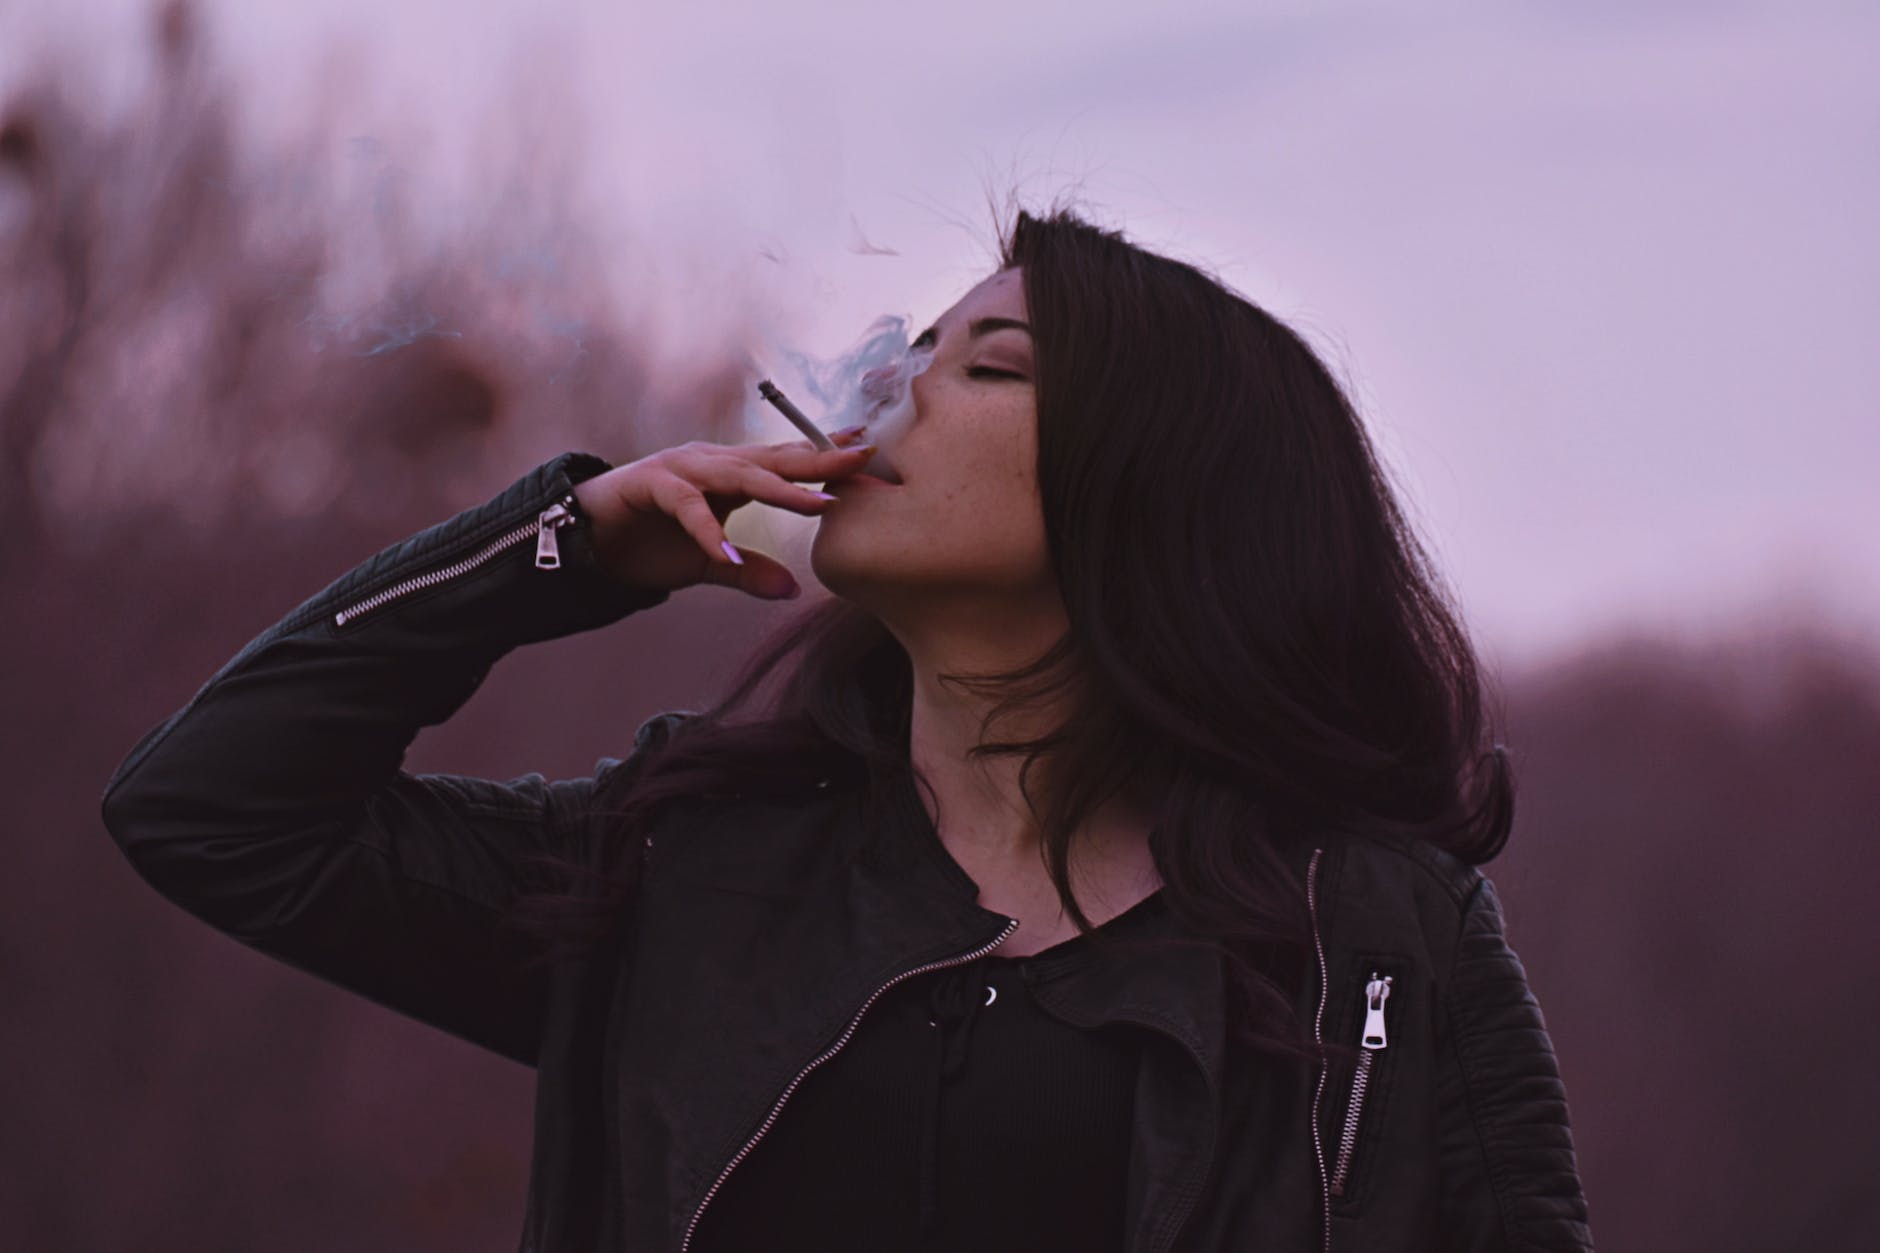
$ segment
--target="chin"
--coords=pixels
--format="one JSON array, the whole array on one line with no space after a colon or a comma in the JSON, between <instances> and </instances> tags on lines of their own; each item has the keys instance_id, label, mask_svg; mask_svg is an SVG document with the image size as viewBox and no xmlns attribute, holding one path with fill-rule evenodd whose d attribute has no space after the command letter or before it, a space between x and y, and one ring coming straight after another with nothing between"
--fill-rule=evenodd
<instances>
[{"instance_id":1,"label":"chin","mask_svg":"<svg viewBox=\"0 0 1880 1253\"><path fill-rule=\"evenodd\" d=\"M810 552L810 567L817 581L833 595L865 607L880 601L902 582L906 572L905 564L866 543L868 536L839 527L830 528L826 519L814 537Z\"/></svg>"},{"instance_id":2,"label":"chin","mask_svg":"<svg viewBox=\"0 0 1880 1253\"><path fill-rule=\"evenodd\" d=\"M861 554L849 550L854 547L852 537L837 537L825 517L815 534L810 548L810 567L817 581L834 595L847 598L855 588L870 581Z\"/></svg>"}]
</instances>

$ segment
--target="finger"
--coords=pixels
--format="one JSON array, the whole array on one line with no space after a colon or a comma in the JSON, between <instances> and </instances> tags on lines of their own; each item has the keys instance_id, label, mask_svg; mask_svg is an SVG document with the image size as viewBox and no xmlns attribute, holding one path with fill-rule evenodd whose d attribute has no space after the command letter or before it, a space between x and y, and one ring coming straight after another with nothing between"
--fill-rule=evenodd
<instances>
[{"instance_id":1,"label":"finger","mask_svg":"<svg viewBox=\"0 0 1880 1253\"><path fill-rule=\"evenodd\" d=\"M813 447L808 441L736 446L717 445L695 441L669 450L662 455L669 470L690 481L709 486L723 480L717 476L729 465L754 464L783 477L810 480L848 472L864 463L874 450L873 444L852 443L835 449L824 450ZM858 441L865 435L864 431L850 438Z\"/></svg>"},{"instance_id":2,"label":"finger","mask_svg":"<svg viewBox=\"0 0 1880 1253\"><path fill-rule=\"evenodd\" d=\"M877 449L873 444L863 444L826 451L801 447L775 446L758 449L749 457L750 461L783 478L807 481L818 481L851 473L862 466Z\"/></svg>"},{"instance_id":3,"label":"finger","mask_svg":"<svg viewBox=\"0 0 1880 1253\"><path fill-rule=\"evenodd\" d=\"M793 482L753 462L739 461L735 473L735 488L752 500L803 513L818 514L834 502L834 497Z\"/></svg>"},{"instance_id":4,"label":"finger","mask_svg":"<svg viewBox=\"0 0 1880 1253\"><path fill-rule=\"evenodd\" d=\"M786 565L769 555L756 550L739 547L738 551L744 560L742 565L718 564L708 570L705 581L721 586L731 587L761 599L773 600L790 599L800 592L800 584Z\"/></svg>"},{"instance_id":5,"label":"finger","mask_svg":"<svg viewBox=\"0 0 1880 1253\"><path fill-rule=\"evenodd\" d=\"M804 513L816 514L834 502L834 497L791 482L753 460L732 455L695 458L674 473L700 490L721 518L750 500Z\"/></svg>"},{"instance_id":6,"label":"finger","mask_svg":"<svg viewBox=\"0 0 1880 1253\"><path fill-rule=\"evenodd\" d=\"M659 508L673 518L695 539L711 561L717 564L732 564L724 546L729 542L719 520L699 488L675 474L657 476L652 482L652 495Z\"/></svg>"}]
</instances>

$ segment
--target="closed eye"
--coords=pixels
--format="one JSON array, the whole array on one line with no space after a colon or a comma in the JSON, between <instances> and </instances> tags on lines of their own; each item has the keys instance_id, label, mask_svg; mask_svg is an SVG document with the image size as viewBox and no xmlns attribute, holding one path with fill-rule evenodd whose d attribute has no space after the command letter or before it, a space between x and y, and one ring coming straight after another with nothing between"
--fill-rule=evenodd
<instances>
[{"instance_id":1,"label":"closed eye","mask_svg":"<svg viewBox=\"0 0 1880 1253\"><path fill-rule=\"evenodd\" d=\"M993 377L1025 381L1026 376L1017 372L983 366L969 367L966 372L969 377Z\"/></svg>"}]
</instances>

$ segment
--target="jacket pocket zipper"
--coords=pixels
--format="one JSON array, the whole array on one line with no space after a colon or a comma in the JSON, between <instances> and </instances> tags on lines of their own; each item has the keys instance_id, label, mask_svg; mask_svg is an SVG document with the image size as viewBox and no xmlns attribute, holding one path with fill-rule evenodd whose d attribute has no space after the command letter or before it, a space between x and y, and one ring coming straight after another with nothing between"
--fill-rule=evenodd
<instances>
[{"instance_id":1,"label":"jacket pocket zipper","mask_svg":"<svg viewBox=\"0 0 1880 1253\"><path fill-rule=\"evenodd\" d=\"M536 540L535 567L542 569L557 569L561 563L555 531L576 521L574 494L570 493L526 523L497 538L470 555L445 567L403 580L338 610L333 619L335 627L342 627L364 615L406 595L456 579L480 567L509 549L533 536Z\"/></svg>"},{"instance_id":2,"label":"jacket pocket zipper","mask_svg":"<svg viewBox=\"0 0 1880 1253\"><path fill-rule=\"evenodd\" d=\"M1362 1109L1377 1054L1388 1046L1384 1009L1394 977L1373 971L1364 991L1365 1019L1360 1041L1362 1049L1353 1077L1336 1159L1329 1190L1333 1196L1342 1196L1347 1183L1359 1132Z\"/></svg>"}]
</instances>

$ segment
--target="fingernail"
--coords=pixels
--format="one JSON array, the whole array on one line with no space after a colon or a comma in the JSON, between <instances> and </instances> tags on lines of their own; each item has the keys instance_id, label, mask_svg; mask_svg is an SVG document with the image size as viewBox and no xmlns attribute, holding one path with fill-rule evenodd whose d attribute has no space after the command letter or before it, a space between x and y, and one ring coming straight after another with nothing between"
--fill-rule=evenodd
<instances>
[{"instance_id":1,"label":"fingernail","mask_svg":"<svg viewBox=\"0 0 1880 1253\"><path fill-rule=\"evenodd\" d=\"M833 501L839 499L832 494L814 490L811 494L825 501Z\"/></svg>"},{"instance_id":2,"label":"fingernail","mask_svg":"<svg viewBox=\"0 0 1880 1253\"><path fill-rule=\"evenodd\" d=\"M740 565L744 564L743 559L731 541L727 540L721 543L721 548L732 563Z\"/></svg>"}]
</instances>

